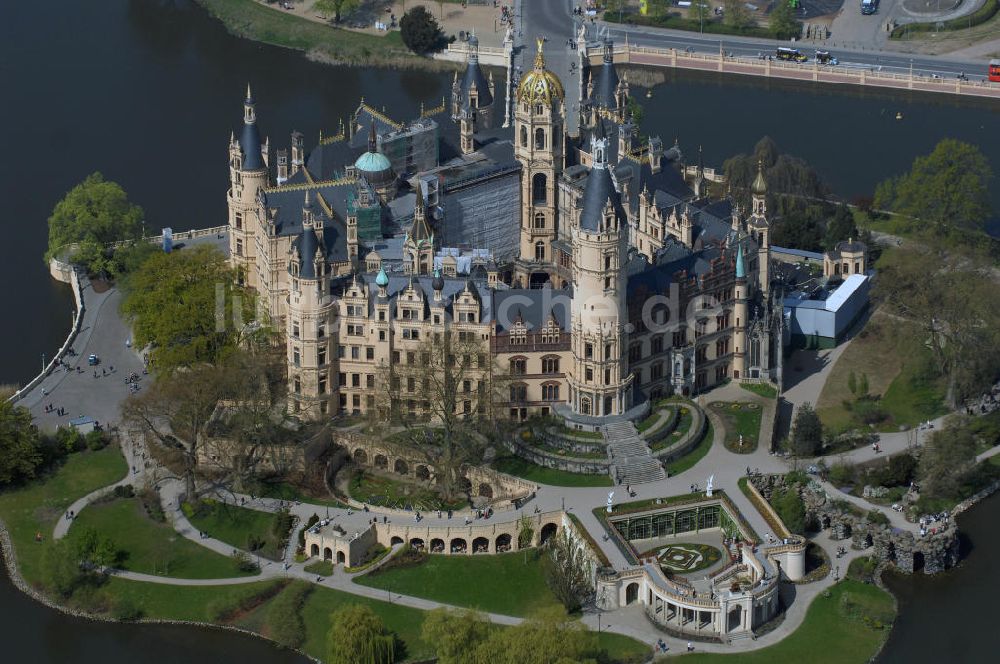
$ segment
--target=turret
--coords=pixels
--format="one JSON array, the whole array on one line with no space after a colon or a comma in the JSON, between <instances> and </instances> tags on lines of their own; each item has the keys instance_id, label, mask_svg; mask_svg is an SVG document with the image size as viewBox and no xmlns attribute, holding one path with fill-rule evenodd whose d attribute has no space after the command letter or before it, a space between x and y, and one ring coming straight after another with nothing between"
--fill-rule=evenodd
<instances>
[{"instance_id":1,"label":"turret","mask_svg":"<svg viewBox=\"0 0 1000 664\"><path fill-rule=\"evenodd\" d=\"M743 249L743 241L741 240L738 245L735 264L734 305L733 313L734 317L733 344L733 378L738 380L746 377L746 332L748 321L747 291L748 287L747 274Z\"/></svg>"},{"instance_id":2,"label":"turret","mask_svg":"<svg viewBox=\"0 0 1000 664\"><path fill-rule=\"evenodd\" d=\"M256 233L260 226L260 215L265 212L259 203L260 192L268 186L268 175L264 152L265 148L261 143L254 99L249 84L244 101L243 125L238 137L232 133L228 147L230 170L230 186L227 197L230 250L230 259L244 283L256 288L256 269L251 267L256 259Z\"/></svg>"}]
</instances>

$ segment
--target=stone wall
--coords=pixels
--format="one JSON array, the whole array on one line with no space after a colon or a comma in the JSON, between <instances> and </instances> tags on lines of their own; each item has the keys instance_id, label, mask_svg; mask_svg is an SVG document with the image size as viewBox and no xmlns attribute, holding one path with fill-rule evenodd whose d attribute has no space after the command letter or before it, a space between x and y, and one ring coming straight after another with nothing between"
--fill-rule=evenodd
<instances>
[{"instance_id":1,"label":"stone wall","mask_svg":"<svg viewBox=\"0 0 1000 664\"><path fill-rule=\"evenodd\" d=\"M858 516L835 505L817 485L812 484L799 490L806 506L807 520L813 520L823 529L829 529L832 540L850 540L852 548L859 550L871 549L871 554L880 562L894 565L898 569L906 573L912 573L922 568L925 574L935 574L954 567L959 561L959 542L957 528L953 518L940 530L920 538L910 531L896 531L890 526L869 521L866 516ZM785 477L781 475L761 475L752 477L751 482L768 501L776 488L785 486Z\"/></svg>"}]
</instances>

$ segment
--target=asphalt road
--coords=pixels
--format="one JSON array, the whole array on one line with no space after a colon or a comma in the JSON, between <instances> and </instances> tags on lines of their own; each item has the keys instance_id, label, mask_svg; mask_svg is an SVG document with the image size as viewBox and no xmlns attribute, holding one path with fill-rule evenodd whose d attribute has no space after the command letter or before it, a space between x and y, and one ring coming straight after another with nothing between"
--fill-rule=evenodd
<instances>
[{"instance_id":1,"label":"asphalt road","mask_svg":"<svg viewBox=\"0 0 1000 664\"><path fill-rule=\"evenodd\" d=\"M951 60L947 57L903 54L877 50L878 32L888 12L897 0L882 0L879 14L864 16L847 8L838 20L852 23L852 33L865 37L870 34L871 43L865 44L854 42L848 47L833 46L838 41L832 38L829 43L800 42L798 48L811 59L816 49L828 50L841 61L839 67L869 69L904 74L912 70L917 75L954 78L963 72L973 80L986 77L986 61ZM583 18L572 15L573 0L522 0L518 43L522 44L517 63L525 70L532 66L536 38L545 37L545 54L547 66L560 77L567 89L567 111L571 131L575 130L577 115L574 105L578 103L579 74L570 70L570 62L576 62L578 53L568 47L567 40L575 38ZM711 35L641 26L631 26L587 20L588 39L593 44L606 34L619 43L624 43L627 37L629 44L661 48L690 49L697 53L716 54L721 50L739 57L756 57L760 54L773 54L777 46L791 43L777 40ZM813 67L811 60L802 66Z\"/></svg>"}]
</instances>

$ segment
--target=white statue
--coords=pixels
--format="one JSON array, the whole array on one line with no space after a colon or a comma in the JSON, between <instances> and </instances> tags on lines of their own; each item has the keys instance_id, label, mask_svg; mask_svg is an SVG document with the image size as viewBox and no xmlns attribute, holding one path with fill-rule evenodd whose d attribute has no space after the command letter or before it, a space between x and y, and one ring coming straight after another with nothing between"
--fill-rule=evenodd
<instances>
[{"instance_id":1,"label":"white statue","mask_svg":"<svg viewBox=\"0 0 1000 664\"><path fill-rule=\"evenodd\" d=\"M742 448L744 443L743 440L743 436L741 433L739 436L739 447Z\"/></svg>"},{"instance_id":2,"label":"white statue","mask_svg":"<svg viewBox=\"0 0 1000 664\"><path fill-rule=\"evenodd\" d=\"M708 478L706 488L706 497L712 497L713 493L714 474Z\"/></svg>"},{"instance_id":3,"label":"white statue","mask_svg":"<svg viewBox=\"0 0 1000 664\"><path fill-rule=\"evenodd\" d=\"M612 507L613 501L614 491L610 491L608 495L607 502L607 513L611 513L612 511Z\"/></svg>"}]
</instances>

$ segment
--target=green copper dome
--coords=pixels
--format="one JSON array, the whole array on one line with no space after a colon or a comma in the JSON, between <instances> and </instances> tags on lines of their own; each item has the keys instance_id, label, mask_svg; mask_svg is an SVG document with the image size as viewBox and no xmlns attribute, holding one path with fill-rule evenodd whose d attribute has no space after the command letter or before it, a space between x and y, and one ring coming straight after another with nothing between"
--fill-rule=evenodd
<instances>
[{"instance_id":1,"label":"green copper dome","mask_svg":"<svg viewBox=\"0 0 1000 664\"><path fill-rule=\"evenodd\" d=\"M366 174L371 173L380 173L391 170L391 164L387 157L377 152L366 152L359 157L354 164L356 168Z\"/></svg>"}]
</instances>

